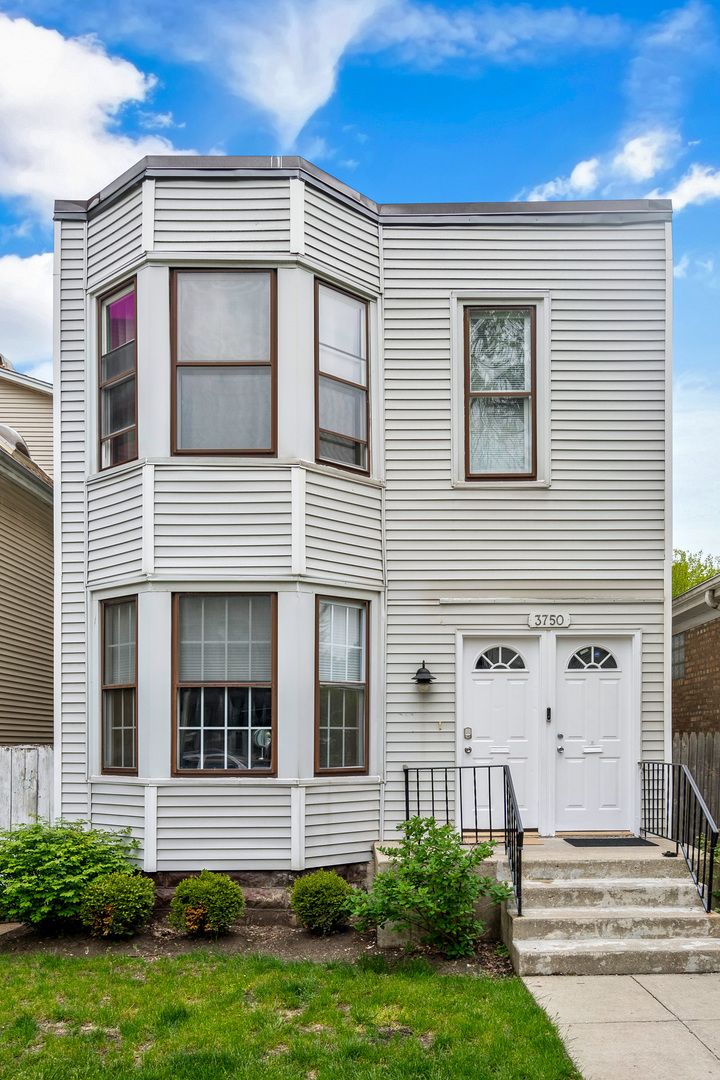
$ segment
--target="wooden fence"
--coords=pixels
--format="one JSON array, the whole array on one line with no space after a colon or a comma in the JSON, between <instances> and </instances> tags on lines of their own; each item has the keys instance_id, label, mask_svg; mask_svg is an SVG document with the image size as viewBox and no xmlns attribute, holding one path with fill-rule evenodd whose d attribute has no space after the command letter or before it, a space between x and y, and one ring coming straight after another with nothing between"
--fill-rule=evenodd
<instances>
[{"instance_id":1,"label":"wooden fence","mask_svg":"<svg viewBox=\"0 0 720 1080\"><path fill-rule=\"evenodd\" d=\"M720 822L720 732L689 732L679 733L675 732L673 739L673 761L688 766L710 811L716 822Z\"/></svg>"},{"instance_id":2,"label":"wooden fence","mask_svg":"<svg viewBox=\"0 0 720 1080\"><path fill-rule=\"evenodd\" d=\"M20 745L16 746L0 746L0 829L5 829L40 818L50 819L52 810L53 774L53 747L48 745Z\"/></svg>"}]
</instances>

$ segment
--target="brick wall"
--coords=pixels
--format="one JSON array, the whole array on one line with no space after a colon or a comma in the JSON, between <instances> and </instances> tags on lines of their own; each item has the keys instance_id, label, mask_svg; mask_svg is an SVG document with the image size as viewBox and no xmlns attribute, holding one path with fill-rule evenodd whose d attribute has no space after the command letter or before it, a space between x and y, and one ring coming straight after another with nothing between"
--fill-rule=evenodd
<instances>
[{"instance_id":1,"label":"brick wall","mask_svg":"<svg viewBox=\"0 0 720 1080\"><path fill-rule=\"evenodd\" d=\"M673 732L695 731L700 732L720 731L720 617L685 632L685 677L672 680Z\"/></svg>"}]
</instances>

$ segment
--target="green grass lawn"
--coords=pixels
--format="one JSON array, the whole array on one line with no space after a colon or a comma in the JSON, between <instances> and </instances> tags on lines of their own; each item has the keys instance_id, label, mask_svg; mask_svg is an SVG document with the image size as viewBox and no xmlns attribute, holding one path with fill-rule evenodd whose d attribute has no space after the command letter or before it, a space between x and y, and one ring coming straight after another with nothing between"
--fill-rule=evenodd
<instances>
[{"instance_id":1,"label":"green grass lawn","mask_svg":"<svg viewBox=\"0 0 720 1080\"><path fill-rule=\"evenodd\" d=\"M217 1080L228 1077L246 1080L362 1080L374 1078L445 1080L580 1080L550 1022L518 979L436 975L425 961L410 959L390 973L383 956L349 963L282 962L268 957L237 957L205 951L177 958L146 960L139 957L65 958L52 955L0 956L0 1076L19 1080L91 1080L96 1077L141 1080Z\"/></svg>"}]
</instances>

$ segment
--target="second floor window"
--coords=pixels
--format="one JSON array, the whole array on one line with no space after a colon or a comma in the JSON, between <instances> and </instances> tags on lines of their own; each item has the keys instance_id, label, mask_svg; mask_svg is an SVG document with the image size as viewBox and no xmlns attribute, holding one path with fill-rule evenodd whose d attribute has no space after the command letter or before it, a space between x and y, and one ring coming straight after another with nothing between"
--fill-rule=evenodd
<instances>
[{"instance_id":1,"label":"second floor window","mask_svg":"<svg viewBox=\"0 0 720 1080\"><path fill-rule=\"evenodd\" d=\"M367 472L369 468L368 441L368 306L361 300L317 282L316 288L317 418L317 435L316 452L318 461Z\"/></svg>"},{"instance_id":2,"label":"second floor window","mask_svg":"<svg viewBox=\"0 0 720 1080\"><path fill-rule=\"evenodd\" d=\"M100 464L101 470L137 458L136 395L136 310L135 283L133 282L100 301L100 369L99 376L100 398Z\"/></svg>"},{"instance_id":3,"label":"second floor window","mask_svg":"<svg viewBox=\"0 0 720 1080\"><path fill-rule=\"evenodd\" d=\"M273 271L181 271L173 274L173 394L174 400L173 453L268 454L275 452L275 276Z\"/></svg>"},{"instance_id":4,"label":"second floor window","mask_svg":"<svg viewBox=\"0 0 720 1080\"><path fill-rule=\"evenodd\" d=\"M533 479L536 474L535 366L535 308L480 307L465 309L466 456L466 480L498 480Z\"/></svg>"}]
</instances>

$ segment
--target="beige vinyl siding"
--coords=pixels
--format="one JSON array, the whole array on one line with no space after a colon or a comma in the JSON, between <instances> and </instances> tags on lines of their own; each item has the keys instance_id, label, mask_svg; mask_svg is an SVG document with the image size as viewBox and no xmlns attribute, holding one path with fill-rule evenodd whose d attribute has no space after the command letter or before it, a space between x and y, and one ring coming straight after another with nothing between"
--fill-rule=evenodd
<instances>
[{"instance_id":1,"label":"beige vinyl siding","mask_svg":"<svg viewBox=\"0 0 720 1080\"><path fill-rule=\"evenodd\" d=\"M225 574L263 577L289 572L291 564L291 469L269 465L257 468L217 466L200 468L157 465L155 471L155 568L157 573L204 577Z\"/></svg>"},{"instance_id":2,"label":"beige vinyl siding","mask_svg":"<svg viewBox=\"0 0 720 1080\"><path fill-rule=\"evenodd\" d=\"M337 577L339 581L357 580L360 584L382 585L381 490L356 481L321 475L308 471L306 485L306 554L308 575L317 574L323 577Z\"/></svg>"},{"instance_id":3,"label":"beige vinyl siding","mask_svg":"<svg viewBox=\"0 0 720 1080\"><path fill-rule=\"evenodd\" d=\"M83 222L65 221L60 224L60 368L60 428L56 436L61 447L61 459L56 464L56 478L60 484L55 500L59 502L62 560L58 567L60 595L61 652L58 696L55 703L62 716L62 746L55 749L60 755L62 775L62 802L54 811L69 817L87 817L89 813L86 762L86 634L84 522L85 516L85 323L84 256L85 226Z\"/></svg>"},{"instance_id":4,"label":"beige vinyl siding","mask_svg":"<svg viewBox=\"0 0 720 1080\"><path fill-rule=\"evenodd\" d=\"M23 386L6 378L0 373L0 423L10 426L21 435L27 446L34 461L52 478L53 472L52 417L52 394L41 391L30 386Z\"/></svg>"},{"instance_id":5,"label":"beige vinyl siding","mask_svg":"<svg viewBox=\"0 0 720 1080\"><path fill-rule=\"evenodd\" d=\"M364 288L375 291L379 289L379 245L377 224L368 217L306 184L305 209L306 253L308 257L327 267L331 274L339 273L350 282L355 281Z\"/></svg>"},{"instance_id":6,"label":"beige vinyl siding","mask_svg":"<svg viewBox=\"0 0 720 1080\"><path fill-rule=\"evenodd\" d=\"M53 743L53 507L0 474L0 649L0 744Z\"/></svg>"},{"instance_id":7,"label":"beige vinyl siding","mask_svg":"<svg viewBox=\"0 0 720 1080\"><path fill-rule=\"evenodd\" d=\"M143 856L145 827L145 814L144 789L142 785L114 781L108 782L94 781L91 786L91 810L93 827L113 831L130 827L132 838L140 841L140 846L134 855L134 862L141 861Z\"/></svg>"},{"instance_id":8,"label":"beige vinyl siding","mask_svg":"<svg viewBox=\"0 0 720 1080\"><path fill-rule=\"evenodd\" d=\"M142 200L141 187L137 186L126 195L91 217L87 225L87 264L88 288L94 287L97 283L118 273L122 268L140 255L142 248L141 234L142 230Z\"/></svg>"},{"instance_id":9,"label":"beige vinyl siding","mask_svg":"<svg viewBox=\"0 0 720 1080\"><path fill-rule=\"evenodd\" d=\"M168 786L158 788L157 825L157 870L200 870L289 869L291 856L290 823L290 787L282 785L213 786L212 781L194 785Z\"/></svg>"},{"instance_id":10,"label":"beige vinyl siding","mask_svg":"<svg viewBox=\"0 0 720 1080\"><path fill-rule=\"evenodd\" d=\"M345 784L310 786L306 788L305 811L305 861L307 867L369 861L372 857L372 845L379 837L380 809L380 793L379 784L349 782Z\"/></svg>"},{"instance_id":11,"label":"beige vinyl siding","mask_svg":"<svg viewBox=\"0 0 720 1080\"><path fill-rule=\"evenodd\" d=\"M143 488L140 467L116 475L111 471L94 478L88 489L88 545L87 560L89 585L108 582L142 572L142 510Z\"/></svg>"},{"instance_id":12,"label":"beige vinyl siding","mask_svg":"<svg viewBox=\"0 0 720 1080\"><path fill-rule=\"evenodd\" d=\"M207 180L157 180L155 190L155 250L161 251L245 252L288 253L290 241L290 209L289 182L285 178L274 181L259 179L227 180L217 179Z\"/></svg>"}]
</instances>

